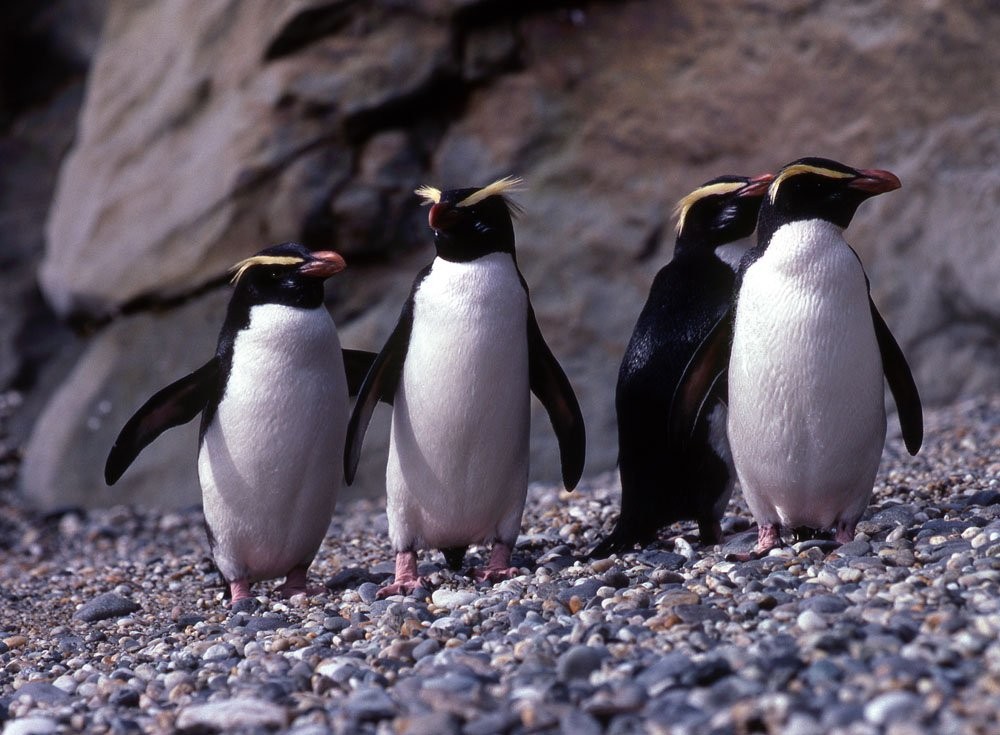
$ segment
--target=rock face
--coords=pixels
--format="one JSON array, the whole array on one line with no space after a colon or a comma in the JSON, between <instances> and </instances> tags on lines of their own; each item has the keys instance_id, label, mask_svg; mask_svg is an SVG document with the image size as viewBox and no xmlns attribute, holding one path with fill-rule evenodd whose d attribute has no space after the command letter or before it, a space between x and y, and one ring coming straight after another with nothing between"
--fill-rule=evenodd
<instances>
[{"instance_id":1,"label":"rock face","mask_svg":"<svg viewBox=\"0 0 1000 735\"><path fill-rule=\"evenodd\" d=\"M221 323L224 292L211 289L230 264L268 244L291 239L344 252L350 268L331 286L330 305L345 345L377 350L391 328L415 272L432 257L429 232L413 188L423 183L446 187L483 184L509 172L525 177L524 214L516 224L519 257L542 329L577 390L588 425L588 473L612 468L617 454L612 393L620 357L654 274L672 252L670 207L694 186L720 173L759 173L806 154L898 172L904 189L864 205L849 233L871 276L874 297L909 356L927 403L996 389L1000 381L1000 248L1000 142L994 92L1000 85L1000 16L989 3L836 3L734 4L723 1L594 3L575 9L470 0L423 0L407 3L316 0L206 3L190 0L170 3L110 3L74 146L60 173L40 279L46 297L61 316L85 323L111 322L93 341L40 420L27 454L23 489L44 505L105 502L99 470L121 421L156 389L202 363ZM192 498L194 451L184 457L153 446L163 468L112 496L172 504ZM533 479L558 478L558 457L551 429L536 403L532 439ZM386 438L384 415L372 429L356 492L381 493ZM98 427L91 421L94 405L107 409ZM127 345L148 327L141 349ZM173 332L189 338L171 350Z\"/></svg>"}]
</instances>

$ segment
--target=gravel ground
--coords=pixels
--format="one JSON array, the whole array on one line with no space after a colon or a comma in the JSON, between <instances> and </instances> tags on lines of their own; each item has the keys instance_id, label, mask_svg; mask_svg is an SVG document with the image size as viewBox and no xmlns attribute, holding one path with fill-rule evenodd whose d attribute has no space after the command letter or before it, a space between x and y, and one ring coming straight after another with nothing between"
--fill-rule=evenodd
<instances>
[{"instance_id":1,"label":"gravel ground","mask_svg":"<svg viewBox=\"0 0 1000 735\"><path fill-rule=\"evenodd\" d=\"M873 499L855 541L839 548L824 540L804 541L752 562L728 562L726 554L751 547L755 533L744 504L734 501L724 525L729 540L722 548L700 546L693 524L677 526L650 549L592 563L577 558L612 526L618 485L614 475L592 478L571 495L550 487L532 486L514 561L525 574L488 588L446 569L439 554L425 554L421 568L437 587L431 594L375 601L375 590L393 571L382 504L361 501L341 506L312 572L330 593L284 600L269 596L275 584L258 585L260 608L249 613L230 613L209 560L200 511L161 512L123 507L40 517L27 511L11 491L18 453L0 440L0 581L0 720L6 717L3 733L108 732L252 732L420 734L559 733L746 733L831 734L999 733L1000 722L1000 401L1000 395L927 413L924 451L911 459L891 436ZM0 395L0 420L16 408L16 394ZM482 563L482 550L473 549L468 563Z\"/></svg>"}]
</instances>

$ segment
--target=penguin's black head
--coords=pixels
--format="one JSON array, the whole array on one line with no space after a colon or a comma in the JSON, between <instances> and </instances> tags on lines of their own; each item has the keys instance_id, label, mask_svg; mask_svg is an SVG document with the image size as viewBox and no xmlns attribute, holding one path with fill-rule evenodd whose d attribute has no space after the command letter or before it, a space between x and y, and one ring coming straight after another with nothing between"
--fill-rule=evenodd
<instances>
[{"instance_id":1,"label":"penguin's black head","mask_svg":"<svg viewBox=\"0 0 1000 735\"><path fill-rule=\"evenodd\" d=\"M675 254L695 249L710 251L717 247L749 236L755 228L759 206L773 178L772 174L763 174L752 178L728 175L715 178L702 185L680 200L674 210L674 215L677 221Z\"/></svg>"},{"instance_id":2,"label":"penguin's black head","mask_svg":"<svg viewBox=\"0 0 1000 735\"><path fill-rule=\"evenodd\" d=\"M329 277L343 270L346 266L343 257L332 251L311 252L302 245L295 243L285 243L267 248L233 266L234 301L240 301L249 305L275 303L306 308L316 308L324 302L324 281Z\"/></svg>"},{"instance_id":3,"label":"penguin's black head","mask_svg":"<svg viewBox=\"0 0 1000 735\"><path fill-rule=\"evenodd\" d=\"M438 256L447 260L462 262L472 260L494 252L504 252L515 255L512 217L521 210L503 194L522 184L519 178L506 177L481 188L467 188L442 191L427 186L417 189L416 193L424 198L425 202L432 205L428 217L428 222L434 233L435 245Z\"/></svg>"},{"instance_id":4,"label":"penguin's black head","mask_svg":"<svg viewBox=\"0 0 1000 735\"><path fill-rule=\"evenodd\" d=\"M894 190L901 186L899 179L891 172L873 169L855 169L833 160L808 156L792 162L783 167L770 185L767 198L761 208L759 238L768 238L780 225L795 221L816 219L828 221L841 228L846 228L850 223L859 205L872 196Z\"/></svg>"}]
</instances>

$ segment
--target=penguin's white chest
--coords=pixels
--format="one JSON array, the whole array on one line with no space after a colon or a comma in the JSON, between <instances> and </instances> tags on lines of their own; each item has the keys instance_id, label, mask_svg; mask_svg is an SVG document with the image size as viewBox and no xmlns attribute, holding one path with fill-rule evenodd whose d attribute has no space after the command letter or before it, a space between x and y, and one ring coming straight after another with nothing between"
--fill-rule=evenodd
<instances>
[{"instance_id":1,"label":"penguin's white chest","mask_svg":"<svg viewBox=\"0 0 1000 735\"><path fill-rule=\"evenodd\" d=\"M828 529L841 520L856 520L867 506L885 438L884 379L862 266L835 225L815 220L784 225L776 232L764 254L746 270L738 298L729 375L729 435L734 463L750 509L758 521Z\"/></svg>"},{"instance_id":2,"label":"penguin's white chest","mask_svg":"<svg viewBox=\"0 0 1000 735\"><path fill-rule=\"evenodd\" d=\"M387 478L390 535L396 549L430 546L441 548L500 539L512 542L516 536L527 488L529 411L527 324L528 300L511 256L497 253L464 264L437 259L414 295L412 332L394 405Z\"/></svg>"},{"instance_id":3,"label":"penguin's white chest","mask_svg":"<svg viewBox=\"0 0 1000 735\"><path fill-rule=\"evenodd\" d=\"M294 566L311 561L326 532L341 482L347 411L346 381L337 331L325 308L303 309L273 304L252 306L249 325L236 335L230 374L214 419L205 433L198 459L206 519L214 541L214 558L227 580L246 578L253 580L281 577Z\"/></svg>"}]
</instances>

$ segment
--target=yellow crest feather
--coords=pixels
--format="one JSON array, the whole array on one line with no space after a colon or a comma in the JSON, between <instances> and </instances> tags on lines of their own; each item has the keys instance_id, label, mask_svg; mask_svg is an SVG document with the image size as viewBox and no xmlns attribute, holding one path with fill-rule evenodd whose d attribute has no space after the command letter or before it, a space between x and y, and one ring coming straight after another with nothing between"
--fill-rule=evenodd
<instances>
[{"instance_id":1,"label":"yellow crest feather","mask_svg":"<svg viewBox=\"0 0 1000 735\"><path fill-rule=\"evenodd\" d=\"M424 199L424 204L435 204L440 202L441 196L441 191L438 189L427 185L423 185L416 189L414 193Z\"/></svg>"},{"instance_id":2,"label":"yellow crest feather","mask_svg":"<svg viewBox=\"0 0 1000 735\"><path fill-rule=\"evenodd\" d=\"M492 196L509 192L522 190L524 181L519 177L507 176L492 183L474 192L459 202L455 205L458 208L472 206Z\"/></svg>"},{"instance_id":3,"label":"yellow crest feather","mask_svg":"<svg viewBox=\"0 0 1000 735\"><path fill-rule=\"evenodd\" d=\"M256 255L240 261L230 268L230 272L234 274L232 278L231 283L235 286L249 268L256 266L279 265L294 265L305 262L303 258L294 256L276 256Z\"/></svg>"},{"instance_id":4,"label":"yellow crest feather","mask_svg":"<svg viewBox=\"0 0 1000 735\"><path fill-rule=\"evenodd\" d=\"M775 200L779 186L787 179L798 175L809 173L836 179L852 178L855 174L835 170L823 167L806 164L796 164L785 168L776 176L770 185L768 192L770 202L773 204Z\"/></svg>"},{"instance_id":5,"label":"yellow crest feather","mask_svg":"<svg viewBox=\"0 0 1000 735\"><path fill-rule=\"evenodd\" d=\"M695 203L706 197L728 194L745 186L743 182L736 181L734 182L720 182L699 187L678 201L673 211L673 216L677 219L676 235L681 235L687 214Z\"/></svg>"}]
</instances>

